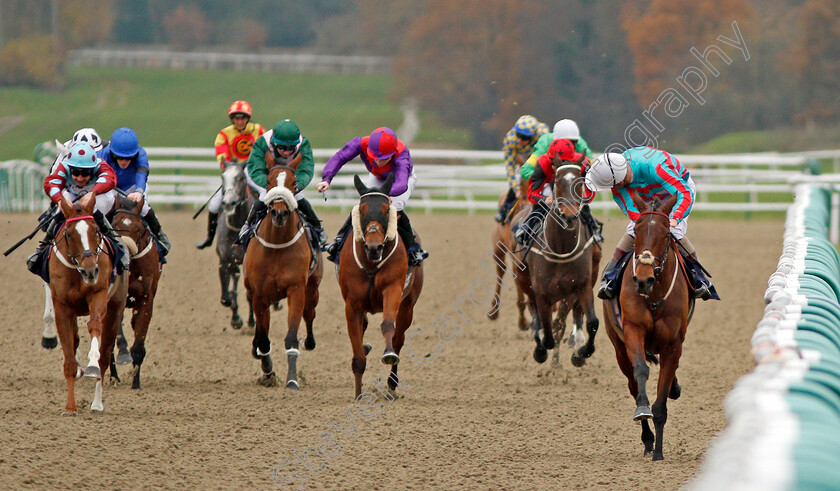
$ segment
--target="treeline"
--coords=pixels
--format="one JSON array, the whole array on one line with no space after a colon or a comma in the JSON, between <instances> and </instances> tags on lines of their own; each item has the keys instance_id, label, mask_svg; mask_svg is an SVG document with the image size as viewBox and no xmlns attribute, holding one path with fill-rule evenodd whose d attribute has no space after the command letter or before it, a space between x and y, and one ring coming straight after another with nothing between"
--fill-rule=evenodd
<instances>
[{"instance_id":1,"label":"treeline","mask_svg":"<svg viewBox=\"0 0 840 491\"><path fill-rule=\"evenodd\" d=\"M394 57L394 89L388 96L396 101L413 96L423 110L433 112L450 125L470 129L477 146L493 149L518 115L530 113L549 124L566 116L577 120L593 147L622 146L645 142L680 148L728 132L814 125L836 125L840 119L840 2L833 0L579 0L560 2L525 0L258 0L243 3L209 0L199 2L151 0L4 0L0 5L0 83L60 86L61 53L68 48L100 44L168 44L176 50L212 46L252 51L276 48L299 48L330 54L370 54Z\"/></svg>"}]
</instances>

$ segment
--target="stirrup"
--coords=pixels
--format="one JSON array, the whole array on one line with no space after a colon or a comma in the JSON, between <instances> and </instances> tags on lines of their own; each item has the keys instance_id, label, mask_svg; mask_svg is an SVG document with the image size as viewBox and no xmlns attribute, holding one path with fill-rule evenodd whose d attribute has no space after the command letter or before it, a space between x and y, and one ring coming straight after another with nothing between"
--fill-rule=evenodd
<instances>
[{"instance_id":1,"label":"stirrup","mask_svg":"<svg viewBox=\"0 0 840 491\"><path fill-rule=\"evenodd\" d=\"M692 294L694 298L699 298L703 300L711 300L712 296L709 286L705 284L701 283L698 287L694 289Z\"/></svg>"},{"instance_id":2,"label":"stirrup","mask_svg":"<svg viewBox=\"0 0 840 491\"><path fill-rule=\"evenodd\" d=\"M614 298L615 294L613 286L606 280L602 280L601 284L597 293L598 298L605 300Z\"/></svg>"}]
</instances>

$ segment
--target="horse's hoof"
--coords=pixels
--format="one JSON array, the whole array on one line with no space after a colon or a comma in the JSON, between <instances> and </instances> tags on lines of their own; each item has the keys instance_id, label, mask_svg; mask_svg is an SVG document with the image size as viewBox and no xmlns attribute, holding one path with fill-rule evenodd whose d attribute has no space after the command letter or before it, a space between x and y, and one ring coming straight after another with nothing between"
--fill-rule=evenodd
<instances>
[{"instance_id":1,"label":"horse's hoof","mask_svg":"<svg viewBox=\"0 0 840 491\"><path fill-rule=\"evenodd\" d=\"M280 301L279 301L272 304L274 311L280 311L283 307Z\"/></svg>"},{"instance_id":2,"label":"horse's hoof","mask_svg":"<svg viewBox=\"0 0 840 491\"><path fill-rule=\"evenodd\" d=\"M390 373L388 380L388 386L391 391L395 391L399 383L399 378L397 374L393 372Z\"/></svg>"},{"instance_id":3,"label":"horse's hoof","mask_svg":"<svg viewBox=\"0 0 840 491\"><path fill-rule=\"evenodd\" d=\"M46 349L51 350L57 347L58 343L58 341L57 337L42 337L41 344L42 347Z\"/></svg>"},{"instance_id":4,"label":"horse's hoof","mask_svg":"<svg viewBox=\"0 0 840 491\"><path fill-rule=\"evenodd\" d=\"M399 363L399 357L396 353L392 352L389 352L384 354L381 359L383 364L390 365L395 365Z\"/></svg>"},{"instance_id":5,"label":"horse's hoof","mask_svg":"<svg viewBox=\"0 0 840 491\"><path fill-rule=\"evenodd\" d=\"M497 320L499 316L498 309L497 307L496 309L492 311L487 313L487 317L491 320Z\"/></svg>"},{"instance_id":6,"label":"horse's hoof","mask_svg":"<svg viewBox=\"0 0 840 491\"><path fill-rule=\"evenodd\" d=\"M99 413L104 412L104 406L100 404L101 405L97 406L91 405L90 410L93 412L97 412Z\"/></svg>"},{"instance_id":7,"label":"horse's hoof","mask_svg":"<svg viewBox=\"0 0 840 491\"><path fill-rule=\"evenodd\" d=\"M117 355L116 360L116 364L119 365L125 365L133 362L133 360L130 353L128 352L122 352Z\"/></svg>"},{"instance_id":8,"label":"horse's hoof","mask_svg":"<svg viewBox=\"0 0 840 491\"><path fill-rule=\"evenodd\" d=\"M363 348L365 355L368 355L372 349L372 345L368 343L364 343Z\"/></svg>"},{"instance_id":9,"label":"horse's hoof","mask_svg":"<svg viewBox=\"0 0 840 491\"><path fill-rule=\"evenodd\" d=\"M541 363L539 364L545 363L548 357L548 353L545 347L541 345L539 345L534 348L533 356L536 362Z\"/></svg>"},{"instance_id":10,"label":"horse's hoof","mask_svg":"<svg viewBox=\"0 0 840 491\"><path fill-rule=\"evenodd\" d=\"M304 345L305 349L310 351L315 349L316 345L316 341L315 341L314 337L307 337L304 342Z\"/></svg>"},{"instance_id":11,"label":"horse's hoof","mask_svg":"<svg viewBox=\"0 0 840 491\"><path fill-rule=\"evenodd\" d=\"M79 414L75 411L64 411L62 414L63 417L77 417L78 415Z\"/></svg>"},{"instance_id":12,"label":"horse's hoof","mask_svg":"<svg viewBox=\"0 0 840 491\"><path fill-rule=\"evenodd\" d=\"M86 377L98 379L101 379L101 371L99 367L97 366L88 366L84 371L83 376Z\"/></svg>"},{"instance_id":13,"label":"horse's hoof","mask_svg":"<svg viewBox=\"0 0 840 491\"><path fill-rule=\"evenodd\" d=\"M248 321L248 325L250 328L254 328L256 324L255 319L253 318L249 318Z\"/></svg>"},{"instance_id":14,"label":"horse's hoof","mask_svg":"<svg viewBox=\"0 0 840 491\"><path fill-rule=\"evenodd\" d=\"M232 297L228 295L223 294L220 299L220 302L222 306L227 307L231 307L233 302L232 301Z\"/></svg>"},{"instance_id":15,"label":"horse's hoof","mask_svg":"<svg viewBox=\"0 0 840 491\"><path fill-rule=\"evenodd\" d=\"M548 336L550 337L545 337L542 341L542 346L543 344L544 348L549 350L555 348L555 341L553 336Z\"/></svg>"},{"instance_id":16,"label":"horse's hoof","mask_svg":"<svg viewBox=\"0 0 840 491\"><path fill-rule=\"evenodd\" d=\"M271 371L271 373L263 375L258 381L259 384L265 387L275 387L278 385L275 373Z\"/></svg>"},{"instance_id":17,"label":"horse's hoof","mask_svg":"<svg viewBox=\"0 0 840 491\"><path fill-rule=\"evenodd\" d=\"M576 367L580 367L584 366L586 361L584 357L579 356L576 353L571 355L571 361L572 365Z\"/></svg>"},{"instance_id":18,"label":"horse's hoof","mask_svg":"<svg viewBox=\"0 0 840 491\"><path fill-rule=\"evenodd\" d=\"M653 415L649 406L638 406L635 411L633 418L634 421L640 421L650 419L654 416Z\"/></svg>"},{"instance_id":19,"label":"horse's hoof","mask_svg":"<svg viewBox=\"0 0 840 491\"><path fill-rule=\"evenodd\" d=\"M288 380L286 383L286 388L296 391L300 389L299 383L295 380Z\"/></svg>"},{"instance_id":20,"label":"horse's hoof","mask_svg":"<svg viewBox=\"0 0 840 491\"><path fill-rule=\"evenodd\" d=\"M236 330L238 330L242 328L244 324L242 318L237 316L231 319L231 327Z\"/></svg>"},{"instance_id":21,"label":"horse's hoof","mask_svg":"<svg viewBox=\"0 0 840 491\"><path fill-rule=\"evenodd\" d=\"M681 387L679 383L675 379L673 382L669 392L668 397L675 400L679 398L681 394Z\"/></svg>"}]
</instances>

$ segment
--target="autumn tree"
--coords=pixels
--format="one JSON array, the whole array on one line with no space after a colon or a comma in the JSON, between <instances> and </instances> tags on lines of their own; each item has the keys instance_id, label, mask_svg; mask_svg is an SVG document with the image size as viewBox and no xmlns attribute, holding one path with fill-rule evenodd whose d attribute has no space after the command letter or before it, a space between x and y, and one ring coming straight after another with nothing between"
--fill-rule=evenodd
<instances>
[{"instance_id":1,"label":"autumn tree","mask_svg":"<svg viewBox=\"0 0 840 491\"><path fill-rule=\"evenodd\" d=\"M801 36L793 49L791 66L801 77L800 91L807 96L804 107L798 115L800 120L815 122L836 122L840 113L840 102L837 97L840 90L840 3L835 0L809 0L801 6Z\"/></svg>"},{"instance_id":2,"label":"autumn tree","mask_svg":"<svg viewBox=\"0 0 840 491\"><path fill-rule=\"evenodd\" d=\"M173 48L181 50L190 50L208 41L210 37L210 32L211 26L200 9L194 4L182 4L169 13L164 21L164 26L167 36L168 41Z\"/></svg>"}]
</instances>

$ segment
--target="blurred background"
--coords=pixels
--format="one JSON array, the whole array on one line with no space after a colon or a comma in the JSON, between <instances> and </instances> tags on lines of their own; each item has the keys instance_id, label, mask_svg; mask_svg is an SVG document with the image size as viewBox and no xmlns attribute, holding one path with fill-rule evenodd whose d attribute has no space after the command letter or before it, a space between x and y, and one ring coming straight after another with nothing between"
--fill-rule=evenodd
<instances>
[{"instance_id":1,"label":"blurred background","mask_svg":"<svg viewBox=\"0 0 840 491\"><path fill-rule=\"evenodd\" d=\"M107 139L115 128L126 125L136 129L144 146L211 147L217 130L228 124L226 109L232 100L247 99L254 107L253 120L269 127L282 117L296 120L316 148L333 148L380 125L399 127L416 148L499 149L504 134L521 114L532 114L550 126L561 117L575 119L593 149L625 141L625 130L636 120L642 121L662 148L682 152L797 151L836 147L840 130L840 28L840 3L835 0L573 0L564 2L527 0L252 0L245 3L216 0L3 0L0 4L0 160L30 158L38 142L67 139L80 127L93 126ZM702 69L707 81L699 104L676 79L690 66ZM677 117L665 117L659 104L658 126L644 119L643 112L670 90L680 110ZM694 56L712 45L719 47L731 62L709 52L706 57L719 73L716 77ZM735 22L746 47L743 51L721 41L720 36L736 41Z\"/></svg>"}]
</instances>

